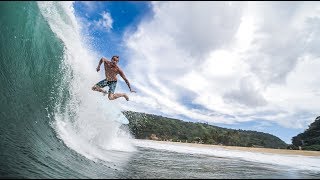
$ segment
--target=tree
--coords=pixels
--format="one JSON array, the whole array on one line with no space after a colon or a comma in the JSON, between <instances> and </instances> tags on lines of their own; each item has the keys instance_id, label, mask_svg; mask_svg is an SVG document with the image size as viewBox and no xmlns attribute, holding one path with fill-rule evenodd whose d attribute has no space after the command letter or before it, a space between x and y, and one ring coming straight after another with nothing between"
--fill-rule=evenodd
<instances>
[{"instance_id":1,"label":"tree","mask_svg":"<svg viewBox=\"0 0 320 180\"><path fill-rule=\"evenodd\" d=\"M298 135L293 137L292 140L293 147L297 147L301 146L303 150L313 150L320 151L320 116L316 118L314 122L309 125L308 129L307 129L302 133L298 134Z\"/></svg>"}]
</instances>

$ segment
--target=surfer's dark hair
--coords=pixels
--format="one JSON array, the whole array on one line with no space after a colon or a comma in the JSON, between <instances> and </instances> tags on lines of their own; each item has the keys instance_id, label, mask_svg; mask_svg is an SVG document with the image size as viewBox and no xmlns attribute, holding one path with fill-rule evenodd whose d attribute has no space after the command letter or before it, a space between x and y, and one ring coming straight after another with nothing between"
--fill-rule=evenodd
<instances>
[{"instance_id":1,"label":"surfer's dark hair","mask_svg":"<svg viewBox=\"0 0 320 180\"><path fill-rule=\"evenodd\" d=\"M118 55L114 55L114 57L113 55L111 59L118 58L119 60L119 56Z\"/></svg>"}]
</instances>

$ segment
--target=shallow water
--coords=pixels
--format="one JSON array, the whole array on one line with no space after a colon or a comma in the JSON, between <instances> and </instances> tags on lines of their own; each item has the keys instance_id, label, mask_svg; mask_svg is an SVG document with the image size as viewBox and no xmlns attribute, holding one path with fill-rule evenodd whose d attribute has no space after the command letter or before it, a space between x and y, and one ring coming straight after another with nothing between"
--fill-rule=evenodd
<instances>
[{"instance_id":1,"label":"shallow water","mask_svg":"<svg viewBox=\"0 0 320 180\"><path fill-rule=\"evenodd\" d=\"M189 146L177 145L170 146L161 143L142 140L136 140L135 144L138 148L126 166L122 169L120 178L188 178L208 178L239 179L237 178L246 179L264 178L271 179L281 178L284 179L289 179L320 178L320 169L298 169L291 166L286 166L274 164L264 163L246 160L243 158L232 157L228 155L233 152L236 154L242 152L219 149L220 154L216 156L207 149L200 148L196 148L200 150L205 150L200 153L186 152L191 150ZM250 155L256 156L258 160L262 153L253 153ZM280 156L279 160L287 158L287 156ZM316 161L320 162L319 157ZM221 155L225 152L225 156ZM307 159L310 157L302 157ZM289 156L294 158L296 156Z\"/></svg>"}]
</instances>

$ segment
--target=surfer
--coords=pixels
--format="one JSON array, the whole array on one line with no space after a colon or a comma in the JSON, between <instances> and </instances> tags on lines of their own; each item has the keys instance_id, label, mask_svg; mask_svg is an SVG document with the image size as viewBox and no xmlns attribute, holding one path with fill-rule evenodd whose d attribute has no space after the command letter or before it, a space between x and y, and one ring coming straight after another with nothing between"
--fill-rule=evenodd
<instances>
[{"instance_id":1,"label":"surfer","mask_svg":"<svg viewBox=\"0 0 320 180\"><path fill-rule=\"evenodd\" d=\"M105 95L107 94L107 91L103 90L104 87L109 86L108 95L109 100L113 100L118 98L120 97L124 97L129 102L129 98L127 94L123 93L115 93L115 90L117 82L117 73L121 76L128 86L130 90L130 92L137 92L133 90L132 91L130 84L122 70L116 65L119 61L119 56L113 56L110 61L103 57L100 59L97 69L96 67L97 73L100 69L100 67L102 63L104 63L105 73L106 79L104 79L99 82L92 87L92 90L102 92L104 96Z\"/></svg>"}]
</instances>

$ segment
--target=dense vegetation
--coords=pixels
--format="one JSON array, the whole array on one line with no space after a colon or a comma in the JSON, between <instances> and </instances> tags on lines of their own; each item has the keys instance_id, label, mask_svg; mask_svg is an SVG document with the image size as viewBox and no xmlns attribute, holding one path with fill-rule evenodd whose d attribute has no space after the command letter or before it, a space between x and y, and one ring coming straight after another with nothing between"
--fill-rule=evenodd
<instances>
[{"instance_id":1,"label":"dense vegetation","mask_svg":"<svg viewBox=\"0 0 320 180\"><path fill-rule=\"evenodd\" d=\"M288 145L283 141L277 137L271 134L254 131L238 130L223 128L203 123L183 122L185 121L149 114L141 113L129 111L124 111L123 113L129 121L129 129L134 136L139 139L168 140L178 142L200 143L209 144L217 144L233 146L255 147L278 148L287 148Z\"/></svg>"},{"instance_id":2,"label":"dense vegetation","mask_svg":"<svg viewBox=\"0 0 320 180\"><path fill-rule=\"evenodd\" d=\"M292 148L294 149L298 149L299 145L303 150L313 150L320 151L320 116L316 118L314 122L309 125L308 129L307 129L303 132L292 138Z\"/></svg>"}]
</instances>

